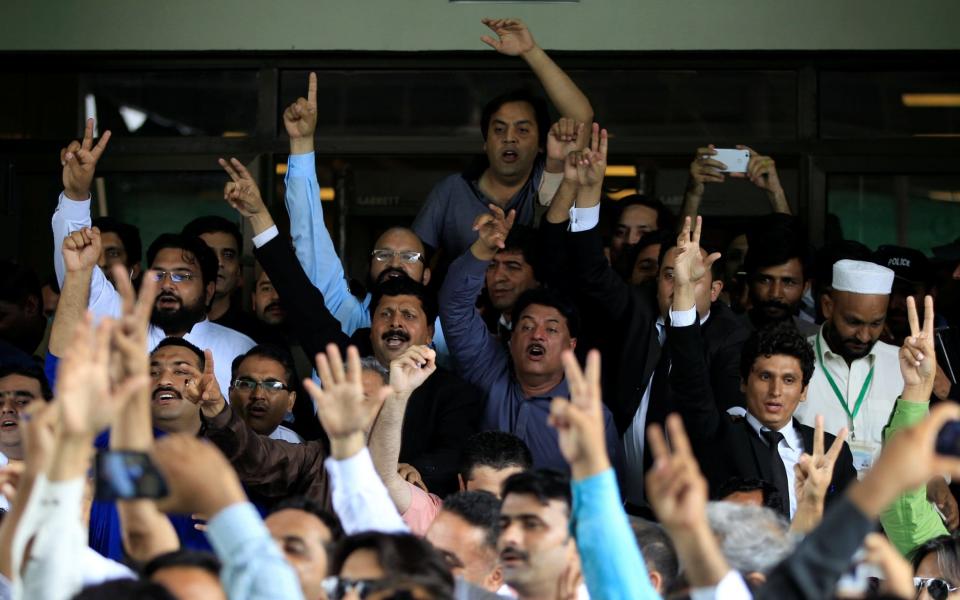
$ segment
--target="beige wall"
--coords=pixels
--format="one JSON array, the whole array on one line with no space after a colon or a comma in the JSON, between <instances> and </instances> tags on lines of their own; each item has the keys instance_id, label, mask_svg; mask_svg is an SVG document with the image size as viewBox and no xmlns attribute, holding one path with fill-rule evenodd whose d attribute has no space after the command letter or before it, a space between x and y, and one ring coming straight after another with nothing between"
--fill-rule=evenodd
<instances>
[{"instance_id":1,"label":"beige wall","mask_svg":"<svg viewBox=\"0 0 960 600\"><path fill-rule=\"evenodd\" d=\"M477 39L484 31L478 20L484 16L519 16L528 21L539 41L546 48L570 50L853 49L958 49L960 14L960 0L584 0L578 3L502 2L451 3L444 0L5 0L0 3L0 50L477 50L485 48Z\"/></svg>"}]
</instances>

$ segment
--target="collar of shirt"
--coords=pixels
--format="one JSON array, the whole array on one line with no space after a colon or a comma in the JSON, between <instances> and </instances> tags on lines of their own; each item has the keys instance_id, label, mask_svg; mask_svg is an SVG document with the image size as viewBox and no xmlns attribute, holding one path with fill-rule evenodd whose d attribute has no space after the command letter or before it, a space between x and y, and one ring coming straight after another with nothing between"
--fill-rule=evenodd
<instances>
[{"instance_id":1,"label":"collar of shirt","mask_svg":"<svg viewBox=\"0 0 960 600\"><path fill-rule=\"evenodd\" d=\"M784 436L784 440L788 447L795 450L803 450L802 438L794 425L793 418L782 428L778 431ZM763 425L751 414L747 411L746 416L747 421L757 434L762 440L761 431L771 430Z\"/></svg>"},{"instance_id":2,"label":"collar of shirt","mask_svg":"<svg viewBox=\"0 0 960 600\"><path fill-rule=\"evenodd\" d=\"M824 360L829 360L834 362L839 361L843 363L844 367L847 367L846 360L839 354L833 351L824 335L826 324L825 322L821 327L816 337L819 338ZM854 360L853 362L868 360L872 365L877 358L879 339L872 346L870 352L865 356Z\"/></svg>"},{"instance_id":3,"label":"collar of shirt","mask_svg":"<svg viewBox=\"0 0 960 600\"><path fill-rule=\"evenodd\" d=\"M521 396L528 400L540 400L545 399L551 402L554 397L570 398L569 388L565 376L559 384L545 393L534 396L525 396L522 390L520 383L514 377L514 384L520 392Z\"/></svg>"},{"instance_id":4,"label":"collar of shirt","mask_svg":"<svg viewBox=\"0 0 960 600\"><path fill-rule=\"evenodd\" d=\"M508 322L505 317L503 313L501 313L501 314L498 321L499 325L500 325L509 331L512 331L512 323Z\"/></svg>"}]
</instances>

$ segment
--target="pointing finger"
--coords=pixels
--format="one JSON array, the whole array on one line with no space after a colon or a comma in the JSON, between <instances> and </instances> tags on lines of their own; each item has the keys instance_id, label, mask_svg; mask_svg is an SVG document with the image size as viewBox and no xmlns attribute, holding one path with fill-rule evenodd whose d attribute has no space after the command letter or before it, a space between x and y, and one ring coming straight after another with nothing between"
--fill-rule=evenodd
<instances>
[{"instance_id":1,"label":"pointing finger","mask_svg":"<svg viewBox=\"0 0 960 600\"><path fill-rule=\"evenodd\" d=\"M312 105L316 105L317 99L317 74L314 72L310 72L308 80L308 90L307 101Z\"/></svg>"}]
</instances>

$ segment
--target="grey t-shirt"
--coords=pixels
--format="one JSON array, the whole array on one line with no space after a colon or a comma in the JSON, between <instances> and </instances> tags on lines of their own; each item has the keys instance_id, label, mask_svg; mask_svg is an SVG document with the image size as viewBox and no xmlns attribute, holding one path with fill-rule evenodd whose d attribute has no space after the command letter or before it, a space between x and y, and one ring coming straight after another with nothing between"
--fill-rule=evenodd
<instances>
[{"instance_id":1,"label":"grey t-shirt","mask_svg":"<svg viewBox=\"0 0 960 600\"><path fill-rule=\"evenodd\" d=\"M473 223L477 216L489 211L488 205L493 202L481 192L477 184L481 171L475 170L449 176L438 182L428 196L413 224L412 229L424 243L435 249L442 249L451 260L464 253L477 238L477 232L473 231ZM533 225L539 190L546 162L542 154L536 158L529 178L507 205L506 211L515 209L517 213L516 224Z\"/></svg>"}]
</instances>

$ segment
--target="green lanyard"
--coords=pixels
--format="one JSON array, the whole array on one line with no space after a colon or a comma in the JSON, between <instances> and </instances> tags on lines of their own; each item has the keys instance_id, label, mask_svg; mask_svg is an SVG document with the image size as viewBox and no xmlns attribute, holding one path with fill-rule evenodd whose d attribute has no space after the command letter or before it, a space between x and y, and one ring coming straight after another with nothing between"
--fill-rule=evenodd
<instances>
[{"instance_id":1,"label":"green lanyard","mask_svg":"<svg viewBox=\"0 0 960 600\"><path fill-rule=\"evenodd\" d=\"M853 438L854 430L854 420L858 414L867 391L873 378L875 365L871 366L857 398L852 413L847 403L837 384L824 364L819 334L816 338L816 347L818 360L820 364L821 369L845 412L849 417L851 428L851 435Z\"/></svg>"}]
</instances>

